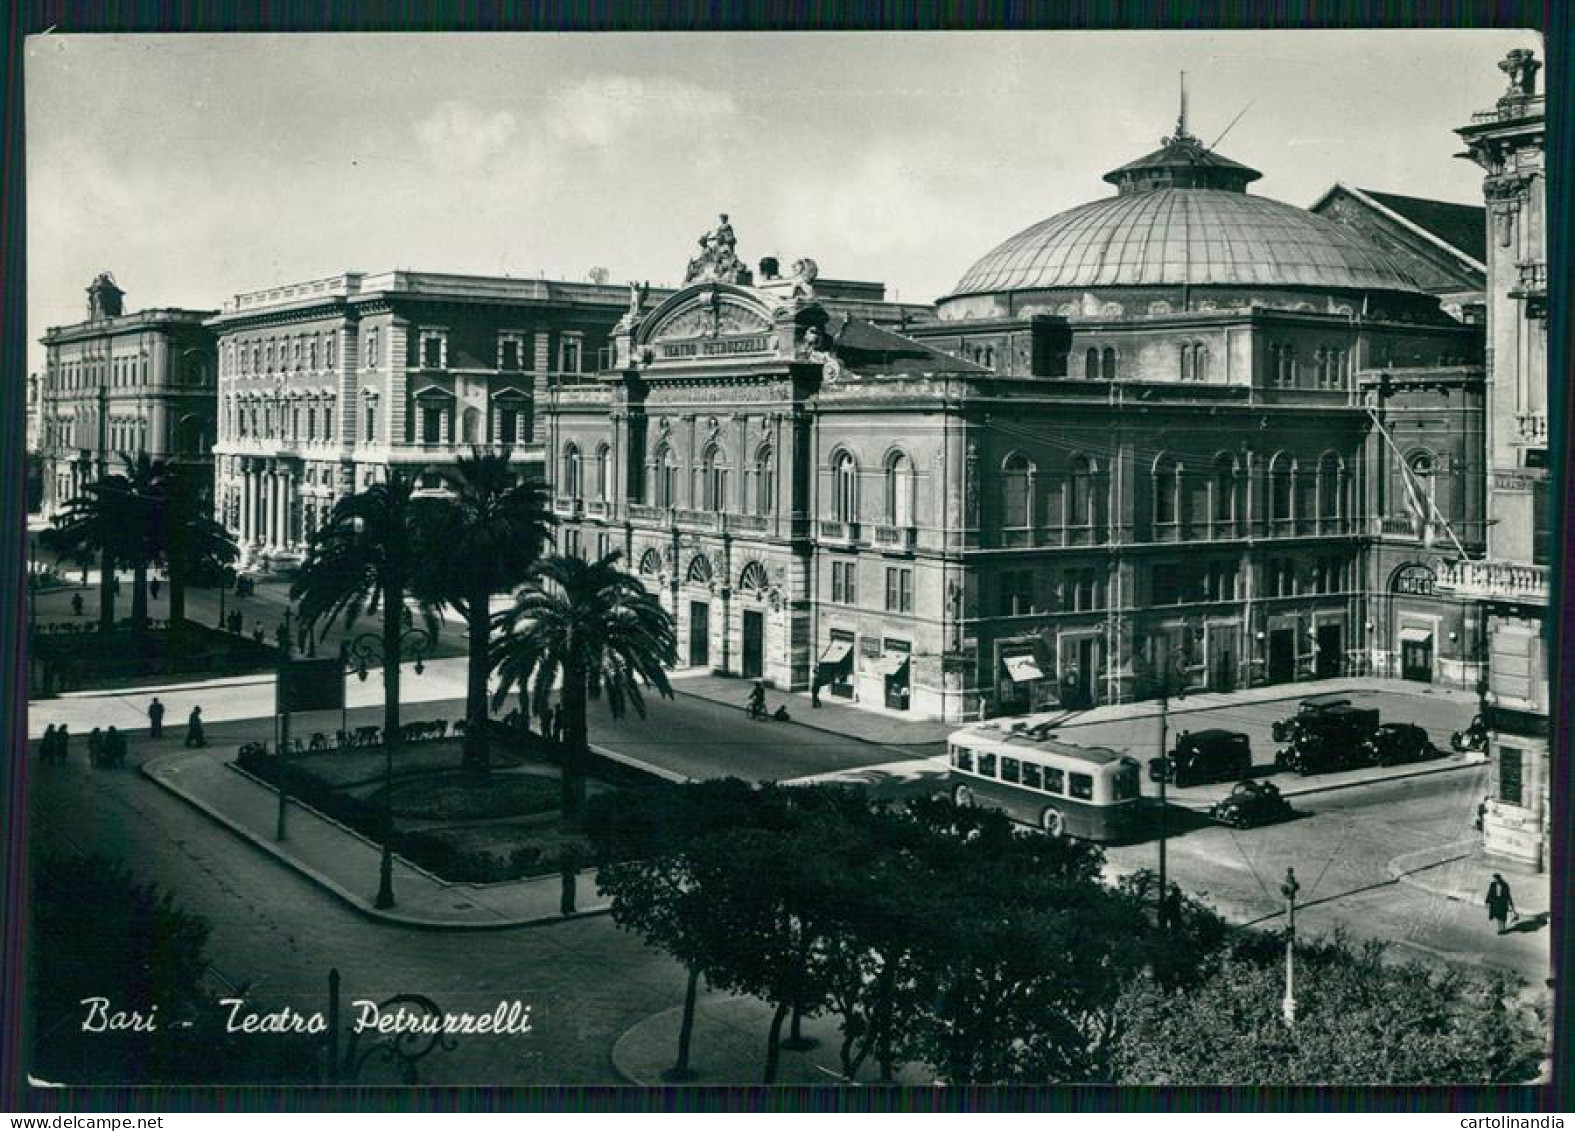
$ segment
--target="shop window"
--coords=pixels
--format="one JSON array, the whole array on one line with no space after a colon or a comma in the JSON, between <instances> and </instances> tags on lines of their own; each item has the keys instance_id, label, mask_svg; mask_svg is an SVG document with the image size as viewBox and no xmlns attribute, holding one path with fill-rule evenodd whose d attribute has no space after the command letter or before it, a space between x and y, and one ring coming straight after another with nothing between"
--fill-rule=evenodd
<instances>
[{"instance_id":1,"label":"shop window","mask_svg":"<svg viewBox=\"0 0 1575 1131\"><path fill-rule=\"evenodd\" d=\"M1498 801L1518 807L1523 806L1523 769L1524 753L1521 749L1509 746L1500 745L1498 749L1499 780Z\"/></svg>"}]
</instances>

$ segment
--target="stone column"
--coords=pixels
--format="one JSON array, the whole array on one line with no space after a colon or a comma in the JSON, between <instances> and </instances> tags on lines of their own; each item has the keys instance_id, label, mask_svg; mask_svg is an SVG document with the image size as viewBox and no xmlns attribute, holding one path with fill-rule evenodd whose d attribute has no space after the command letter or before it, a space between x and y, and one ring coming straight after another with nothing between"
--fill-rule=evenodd
<instances>
[{"instance_id":1,"label":"stone column","mask_svg":"<svg viewBox=\"0 0 1575 1131\"><path fill-rule=\"evenodd\" d=\"M243 544L249 544L252 540L252 519L253 515L252 494L252 480L249 460L242 459L239 463L239 471L238 476L240 492L240 520L239 539Z\"/></svg>"},{"instance_id":2,"label":"stone column","mask_svg":"<svg viewBox=\"0 0 1575 1131\"><path fill-rule=\"evenodd\" d=\"M291 521L295 509L296 477L293 469L287 469L285 473L285 482L283 516L283 535L285 544L290 548L294 548L296 540Z\"/></svg>"}]
</instances>

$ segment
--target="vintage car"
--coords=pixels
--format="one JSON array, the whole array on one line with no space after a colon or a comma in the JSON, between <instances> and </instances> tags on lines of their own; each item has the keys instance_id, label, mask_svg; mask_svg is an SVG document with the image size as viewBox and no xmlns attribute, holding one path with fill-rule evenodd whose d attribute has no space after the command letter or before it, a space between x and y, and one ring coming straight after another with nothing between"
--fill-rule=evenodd
<instances>
[{"instance_id":1,"label":"vintage car","mask_svg":"<svg viewBox=\"0 0 1575 1131\"><path fill-rule=\"evenodd\" d=\"M1381 726L1377 709L1352 707L1348 705L1328 706L1316 713L1298 717L1297 724L1286 745L1276 751L1275 765L1304 775L1370 766L1366 745Z\"/></svg>"},{"instance_id":2,"label":"vintage car","mask_svg":"<svg viewBox=\"0 0 1575 1131\"><path fill-rule=\"evenodd\" d=\"M1290 718L1277 721L1271 727L1272 739L1278 743L1285 743L1292 739L1303 721L1328 711L1351 706L1351 702L1348 696L1340 694L1325 694L1306 698L1300 702L1297 714Z\"/></svg>"},{"instance_id":3,"label":"vintage car","mask_svg":"<svg viewBox=\"0 0 1575 1131\"><path fill-rule=\"evenodd\" d=\"M1381 725L1365 745L1368 761L1374 765L1393 765L1423 761L1436 757L1441 753L1432 744L1427 732L1418 725L1406 723L1389 723Z\"/></svg>"},{"instance_id":4,"label":"vintage car","mask_svg":"<svg viewBox=\"0 0 1575 1131\"><path fill-rule=\"evenodd\" d=\"M1211 820L1236 828L1246 828L1284 820L1294 815L1294 811L1272 782L1246 780L1237 783L1231 793L1213 805L1208 814Z\"/></svg>"},{"instance_id":5,"label":"vintage car","mask_svg":"<svg viewBox=\"0 0 1575 1131\"><path fill-rule=\"evenodd\" d=\"M1239 780L1249 775L1252 768L1252 757L1249 737L1242 733L1217 728L1193 732L1181 731L1170 755L1171 780L1180 787L1198 783Z\"/></svg>"},{"instance_id":6,"label":"vintage car","mask_svg":"<svg viewBox=\"0 0 1575 1131\"><path fill-rule=\"evenodd\" d=\"M1454 732L1451 738L1451 746L1456 752L1479 751L1485 750L1487 746L1487 728L1481 715L1476 715L1463 731Z\"/></svg>"}]
</instances>

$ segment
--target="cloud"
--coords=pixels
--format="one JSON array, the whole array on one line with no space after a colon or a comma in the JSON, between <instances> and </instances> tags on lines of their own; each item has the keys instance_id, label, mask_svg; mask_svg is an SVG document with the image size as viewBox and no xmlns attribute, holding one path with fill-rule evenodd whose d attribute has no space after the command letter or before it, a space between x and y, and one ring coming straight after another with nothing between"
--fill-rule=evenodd
<instances>
[{"instance_id":1,"label":"cloud","mask_svg":"<svg viewBox=\"0 0 1575 1131\"><path fill-rule=\"evenodd\" d=\"M736 116L737 107L729 94L678 81L664 79L648 80L616 75L585 79L555 93L549 101L547 112L550 136L567 145L607 150L635 136L707 145L723 122Z\"/></svg>"},{"instance_id":2,"label":"cloud","mask_svg":"<svg viewBox=\"0 0 1575 1131\"><path fill-rule=\"evenodd\" d=\"M490 113L463 101L447 100L438 104L431 113L414 124L414 133L434 164L471 170L479 169L492 158L502 153L518 129L518 122L512 113L502 110Z\"/></svg>"}]
</instances>

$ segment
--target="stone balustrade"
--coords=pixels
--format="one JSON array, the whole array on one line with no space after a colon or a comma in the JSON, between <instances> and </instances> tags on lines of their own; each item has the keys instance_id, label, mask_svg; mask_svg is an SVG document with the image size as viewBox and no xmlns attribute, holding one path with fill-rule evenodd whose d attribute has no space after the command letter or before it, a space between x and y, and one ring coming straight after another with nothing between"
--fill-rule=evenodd
<instances>
[{"instance_id":1,"label":"stone balustrade","mask_svg":"<svg viewBox=\"0 0 1575 1131\"><path fill-rule=\"evenodd\" d=\"M1488 560L1456 559L1442 563L1438 573L1437 589L1451 591L1461 596L1541 603L1545 604L1548 598L1549 571L1546 566Z\"/></svg>"}]
</instances>

